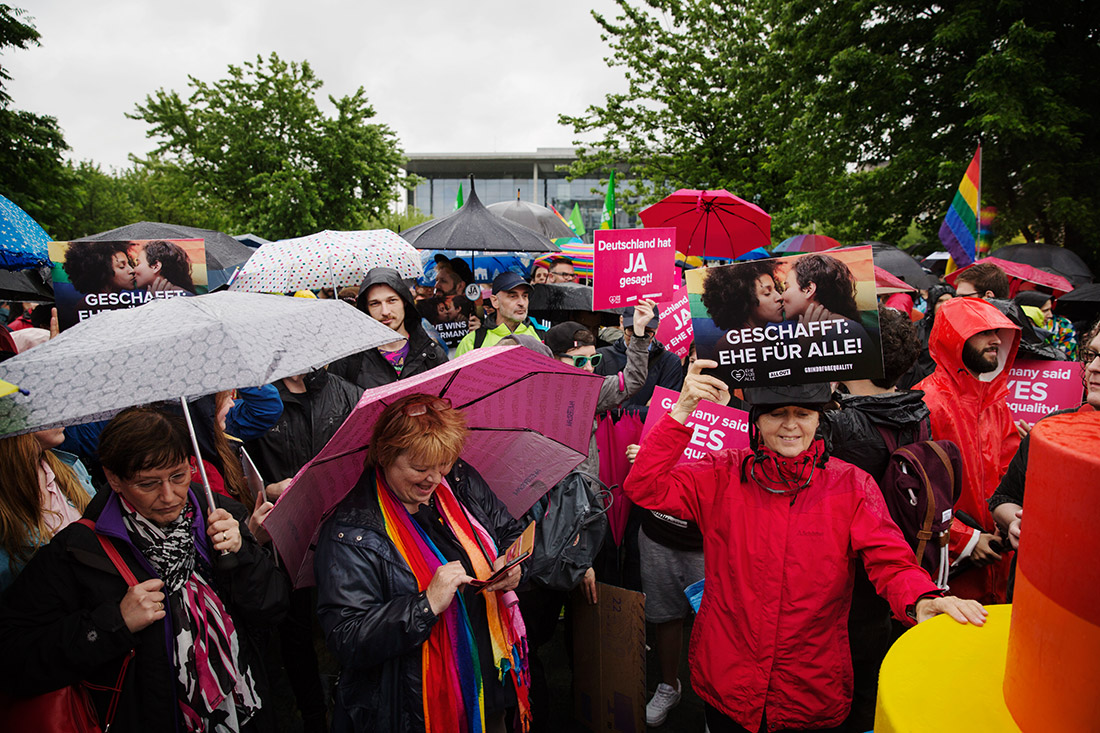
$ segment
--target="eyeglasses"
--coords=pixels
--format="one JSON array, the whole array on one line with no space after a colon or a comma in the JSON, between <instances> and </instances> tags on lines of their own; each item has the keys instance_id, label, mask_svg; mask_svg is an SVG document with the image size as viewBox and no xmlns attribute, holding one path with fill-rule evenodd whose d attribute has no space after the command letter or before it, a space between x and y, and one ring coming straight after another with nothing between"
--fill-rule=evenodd
<instances>
[{"instance_id":1,"label":"eyeglasses","mask_svg":"<svg viewBox=\"0 0 1100 733\"><path fill-rule=\"evenodd\" d=\"M572 355L573 365L578 368L583 368L590 363L594 369L602 360L602 354L596 354L591 356L586 356Z\"/></svg>"},{"instance_id":2,"label":"eyeglasses","mask_svg":"<svg viewBox=\"0 0 1100 733\"><path fill-rule=\"evenodd\" d=\"M441 412L452 409L452 404L450 400L444 397L435 399L430 402L417 402L406 405L403 411L404 415L411 417L426 415L429 409L437 412Z\"/></svg>"},{"instance_id":3,"label":"eyeglasses","mask_svg":"<svg viewBox=\"0 0 1100 733\"><path fill-rule=\"evenodd\" d=\"M1091 364L1095 359L1100 358L1100 352L1090 349L1083 349L1079 351L1079 357L1082 362L1086 364Z\"/></svg>"},{"instance_id":4,"label":"eyeglasses","mask_svg":"<svg viewBox=\"0 0 1100 733\"><path fill-rule=\"evenodd\" d=\"M573 272L555 271L551 271L550 274L568 280L575 280L577 275Z\"/></svg>"}]
</instances>

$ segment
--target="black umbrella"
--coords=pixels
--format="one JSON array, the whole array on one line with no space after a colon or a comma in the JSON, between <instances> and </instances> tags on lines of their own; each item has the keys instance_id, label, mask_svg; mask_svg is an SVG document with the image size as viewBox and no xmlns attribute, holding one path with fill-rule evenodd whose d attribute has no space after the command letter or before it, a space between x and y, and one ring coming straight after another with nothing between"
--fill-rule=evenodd
<instances>
[{"instance_id":1,"label":"black umbrella","mask_svg":"<svg viewBox=\"0 0 1100 733\"><path fill-rule=\"evenodd\" d=\"M420 250L438 249L484 251L547 252L561 250L547 238L526 227L490 213L477 197L471 175L470 182L470 194L463 207L451 214L410 228L399 234Z\"/></svg>"},{"instance_id":2,"label":"black umbrella","mask_svg":"<svg viewBox=\"0 0 1100 733\"><path fill-rule=\"evenodd\" d=\"M993 253L997 258L1030 265L1063 276L1076 286L1092 282L1094 278L1092 271L1084 261L1073 251L1060 246L1038 243L1027 243L1004 246L998 249Z\"/></svg>"},{"instance_id":3,"label":"black umbrella","mask_svg":"<svg viewBox=\"0 0 1100 733\"><path fill-rule=\"evenodd\" d=\"M574 283L545 283L533 285L529 303L529 310L533 316L546 319L553 323L565 322L572 319L590 327L597 325L618 325L619 310L609 310L593 311L593 291L591 287Z\"/></svg>"},{"instance_id":4,"label":"black umbrella","mask_svg":"<svg viewBox=\"0 0 1100 733\"><path fill-rule=\"evenodd\" d=\"M559 238L571 238L576 236L575 232L551 209L533 203L520 200L518 189L515 201L490 204L485 208L493 214L542 234L551 240Z\"/></svg>"},{"instance_id":5,"label":"black umbrella","mask_svg":"<svg viewBox=\"0 0 1100 733\"><path fill-rule=\"evenodd\" d=\"M864 241L854 246L872 245L874 264L912 286L919 289L926 289L939 282L936 278L924 270L918 261L907 253L892 245L873 241Z\"/></svg>"},{"instance_id":6,"label":"black umbrella","mask_svg":"<svg viewBox=\"0 0 1100 733\"><path fill-rule=\"evenodd\" d=\"M54 298L51 281L43 279L38 270L10 271L0 269L0 301L52 302Z\"/></svg>"},{"instance_id":7,"label":"black umbrella","mask_svg":"<svg viewBox=\"0 0 1100 733\"><path fill-rule=\"evenodd\" d=\"M1087 283L1077 287L1072 291L1062 296L1058 300L1059 304L1070 302L1092 304L1095 306L1100 306L1100 283Z\"/></svg>"},{"instance_id":8,"label":"black umbrella","mask_svg":"<svg viewBox=\"0 0 1100 733\"><path fill-rule=\"evenodd\" d=\"M227 234L218 231L186 226L153 222L139 222L81 238L88 241L113 241L167 239L203 239L205 252L209 290L225 284L227 277L250 257L254 250L246 246Z\"/></svg>"}]
</instances>

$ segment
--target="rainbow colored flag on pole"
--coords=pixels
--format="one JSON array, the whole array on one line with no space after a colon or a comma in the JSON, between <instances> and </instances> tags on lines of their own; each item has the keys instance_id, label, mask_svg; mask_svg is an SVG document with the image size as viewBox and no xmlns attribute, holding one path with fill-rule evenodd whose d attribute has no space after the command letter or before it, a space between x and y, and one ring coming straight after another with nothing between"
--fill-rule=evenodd
<instances>
[{"instance_id":1,"label":"rainbow colored flag on pole","mask_svg":"<svg viewBox=\"0 0 1100 733\"><path fill-rule=\"evenodd\" d=\"M939 231L939 237L957 267L964 267L975 262L979 233L979 217L981 178L981 149L979 145L958 188Z\"/></svg>"}]
</instances>

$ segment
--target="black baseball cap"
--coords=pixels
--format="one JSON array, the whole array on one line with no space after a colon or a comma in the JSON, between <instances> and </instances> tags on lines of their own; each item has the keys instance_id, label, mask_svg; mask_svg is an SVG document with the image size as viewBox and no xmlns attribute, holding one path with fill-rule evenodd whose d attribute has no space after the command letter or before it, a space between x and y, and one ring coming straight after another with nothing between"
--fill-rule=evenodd
<instances>
[{"instance_id":1,"label":"black baseball cap","mask_svg":"<svg viewBox=\"0 0 1100 733\"><path fill-rule=\"evenodd\" d=\"M563 355L571 349L585 345L574 340L577 331L588 330L583 324L573 321L568 321L555 325L544 333L543 341L555 357Z\"/></svg>"},{"instance_id":2,"label":"black baseball cap","mask_svg":"<svg viewBox=\"0 0 1100 733\"><path fill-rule=\"evenodd\" d=\"M623 314L623 324L624 328L631 328L634 324L634 308L627 308ZM646 324L645 328L657 329L659 325L659 313L655 310L652 319Z\"/></svg>"},{"instance_id":3,"label":"black baseball cap","mask_svg":"<svg viewBox=\"0 0 1100 733\"><path fill-rule=\"evenodd\" d=\"M791 405L796 405L813 409L820 410L832 400L831 392L829 383L805 384L777 386L745 387L743 391L745 399L755 411L762 412L773 408Z\"/></svg>"},{"instance_id":4,"label":"black baseball cap","mask_svg":"<svg viewBox=\"0 0 1100 733\"><path fill-rule=\"evenodd\" d=\"M529 291L532 287L521 275L511 271L505 271L496 276L492 283L492 294L495 295L502 291L506 291L515 289L520 286L526 287Z\"/></svg>"}]
</instances>

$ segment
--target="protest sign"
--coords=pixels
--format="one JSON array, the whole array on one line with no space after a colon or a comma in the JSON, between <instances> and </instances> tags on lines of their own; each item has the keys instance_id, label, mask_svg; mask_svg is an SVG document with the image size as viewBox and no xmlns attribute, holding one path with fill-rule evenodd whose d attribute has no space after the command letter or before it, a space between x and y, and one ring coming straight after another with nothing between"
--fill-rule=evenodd
<instances>
[{"instance_id":1,"label":"protest sign","mask_svg":"<svg viewBox=\"0 0 1100 733\"><path fill-rule=\"evenodd\" d=\"M573 593L573 643L576 662L573 681L575 718L588 730L603 733L638 733L645 730L646 683L646 653L645 594L602 583L597 583L597 604L589 604L579 592Z\"/></svg>"},{"instance_id":2,"label":"protest sign","mask_svg":"<svg viewBox=\"0 0 1100 733\"><path fill-rule=\"evenodd\" d=\"M707 453L720 450L749 447L748 424L749 416L746 411L702 400L684 424L693 430L691 439L678 462L698 460ZM679 393L657 385L654 389L652 401L644 424L641 437L643 441L653 427L676 403Z\"/></svg>"},{"instance_id":3,"label":"protest sign","mask_svg":"<svg viewBox=\"0 0 1100 733\"><path fill-rule=\"evenodd\" d=\"M1082 363L1074 361L1052 361L1026 360L1015 362L1009 374L1007 403L1014 419L1033 424L1053 411L1080 406L1083 400Z\"/></svg>"},{"instance_id":4,"label":"protest sign","mask_svg":"<svg viewBox=\"0 0 1100 733\"><path fill-rule=\"evenodd\" d=\"M630 306L642 298L664 301L670 296L675 285L675 228L654 228L627 230L596 230L594 237L593 310Z\"/></svg>"},{"instance_id":5,"label":"protest sign","mask_svg":"<svg viewBox=\"0 0 1100 733\"><path fill-rule=\"evenodd\" d=\"M180 240L139 240L51 242L48 248L53 264L53 284L60 329L65 329L99 312L134 307L152 300L205 293L208 287L204 243L202 239Z\"/></svg>"},{"instance_id":6,"label":"protest sign","mask_svg":"<svg viewBox=\"0 0 1100 733\"><path fill-rule=\"evenodd\" d=\"M883 373L873 262L870 246L691 270L686 275L698 359L714 359L720 366L711 372L735 389L759 384L782 385L881 377Z\"/></svg>"},{"instance_id":7,"label":"protest sign","mask_svg":"<svg viewBox=\"0 0 1100 733\"><path fill-rule=\"evenodd\" d=\"M688 356L693 339L692 320L687 288L677 285L673 291L671 299L658 305L660 320L655 339L682 359Z\"/></svg>"},{"instance_id":8,"label":"protest sign","mask_svg":"<svg viewBox=\"0 0 1100 733\"><path fill-rule=\"evenodd\" d=\"M448 347L455 348L469 331L469 320L471 315L478 314L479 320L484 317L479 308L480 300L468 298L466 294L452 296L435 296L417 302L417 309L420 315L433 325ZM480 286L466 289L468 294L480 296Z\"/></svg>"}]
</instances>

